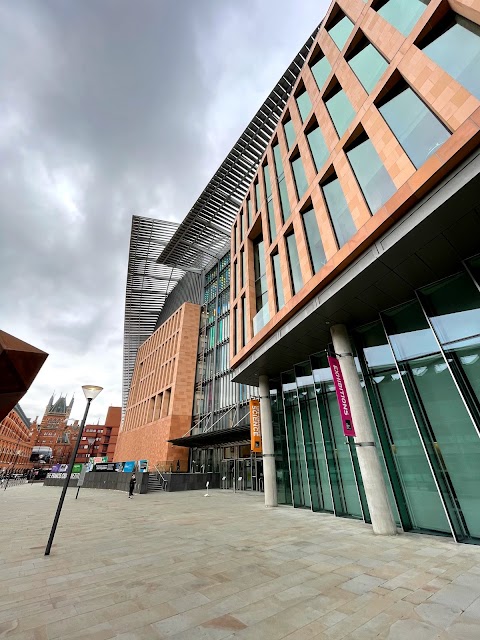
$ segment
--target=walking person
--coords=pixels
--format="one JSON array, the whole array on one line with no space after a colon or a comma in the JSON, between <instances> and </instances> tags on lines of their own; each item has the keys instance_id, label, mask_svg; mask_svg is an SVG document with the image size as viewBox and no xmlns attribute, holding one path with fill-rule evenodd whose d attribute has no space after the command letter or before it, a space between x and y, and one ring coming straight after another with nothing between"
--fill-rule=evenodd
<instances>
[{"instance_id":1,"label":"walking person","mask_svg":"<svg viewBox=\"0 0 480 640\"><path fill-rule=\"evenodd\" d=\"M136 483L136 478L135 473L132 473L132 474L129 485L129 498L133 498L133 494Z\"/></svg>"}]
</instances>

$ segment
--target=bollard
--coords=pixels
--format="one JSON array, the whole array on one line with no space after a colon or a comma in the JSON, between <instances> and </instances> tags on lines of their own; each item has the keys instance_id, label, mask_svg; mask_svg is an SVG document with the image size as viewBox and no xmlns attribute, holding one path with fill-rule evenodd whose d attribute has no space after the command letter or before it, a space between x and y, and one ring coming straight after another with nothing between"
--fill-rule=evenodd
<instances>
[{"instance_id":1,"label":"bollard","mask_svg":"<svg viewBox=\"0 0 480 640\"><path fill-rule=\"evenodd\" d=\"M206 482L206 487L207 493L203 495L205 496L203 497L209 497L208 489L209 487L209 481Z\"/></svg>"}]
</instances>

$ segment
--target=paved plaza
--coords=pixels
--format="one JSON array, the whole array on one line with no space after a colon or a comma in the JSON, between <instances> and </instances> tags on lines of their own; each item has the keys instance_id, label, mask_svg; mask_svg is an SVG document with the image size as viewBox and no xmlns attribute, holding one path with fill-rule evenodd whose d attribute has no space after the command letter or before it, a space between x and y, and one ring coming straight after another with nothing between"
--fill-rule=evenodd
<instances>
[{"instance_id":1,"label":"paved plaza","mask_svg":"<svg viewBox=\"0 0 480 640\"><path fill-rule=\"evenodd\" d=\"M284 507L268 510L263 507L263 496L216 491L208 498L201 492L147 494L129 500L124 492L84 489L76 501L74 488L68 493L50 558L43 554L61 488L26 485L0 492L0 638L31 640L69 639L168 640L308 640L312 639L473 640L480 639L480 547L456 544L445 538L408 534L387 538L374 537L369 526L356 521Z\"/></svg>"}]
</instances>

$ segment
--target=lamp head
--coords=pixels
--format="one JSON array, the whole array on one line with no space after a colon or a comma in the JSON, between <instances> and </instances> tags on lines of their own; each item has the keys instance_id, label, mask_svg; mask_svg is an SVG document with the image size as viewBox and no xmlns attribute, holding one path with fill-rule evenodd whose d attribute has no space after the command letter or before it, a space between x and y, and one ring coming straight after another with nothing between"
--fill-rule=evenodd
<instances>
[{"instance_id":1,"label":"lamp head","mask_svg":"<svg viewBox=\"0 0 480 640\"><path fill-rule=\"evenodd\" d=\"M94 400L103 389L102 387L93 385L83 385L82 388L86 399L89 400Z\"/></svg>"},{"instance_id":2,"label":"lamp head","mask_svg":"<svg viewBox=\"0 0 480 640\"><path fill-rule=\"evenodd\" d=\"M90 445L91 445L95 442L95 438L89 438L87 439L89 444Z\"/></svg>"}]
</instances>

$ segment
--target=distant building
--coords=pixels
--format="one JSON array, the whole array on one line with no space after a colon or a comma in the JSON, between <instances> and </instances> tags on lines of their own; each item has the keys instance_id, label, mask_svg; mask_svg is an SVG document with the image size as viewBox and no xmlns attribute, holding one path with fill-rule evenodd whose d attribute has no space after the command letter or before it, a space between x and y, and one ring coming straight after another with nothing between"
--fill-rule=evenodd
<instances>
[{"instance_id":1,"label":"distant building","mask_svg":"<svg viewBox=\"0 0 480 640\"><path fill-rule=\"evenodd\" d=\"M69 420L74 401L73 396L67 405L67 397L60 396L56 401L53 394L46 406L44 415L39 425L35 421L31 438L31 443L32 447L50 447L52 451L51 463L67 464L71 456L79 428L78 420L72 421Z\"/></svg>"},{"instance_id":2,"label":"distant building","mask_svg":"<svg viewBox=\"0 0 480 640\"><path fill-rule=\"evenodd\" d=\"M121 407L110 406L108 410L104 425L86 425L84 429L75 461L77 463L87 463L90 457L107 457L109 462L113 462L117 442L117 438L121 420Z\"/></svg>"},{"instance_id":3,"label":"distant building","mask_svg":"<svg viewBox=\"0 0 480 640\"><path fill-rule=\"evenodd\" d=\"M31 468L30 458L32 449L32 445L30 441L30 421L26 416L18 403L0 423L0 474L11 473L20 473Z\"/></svg>"}]
</instances>

